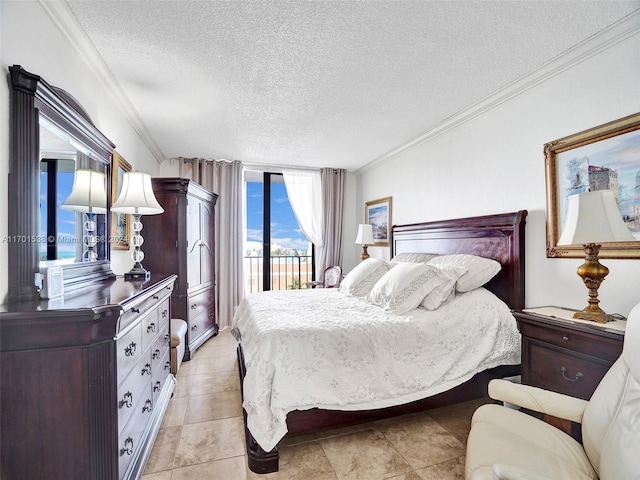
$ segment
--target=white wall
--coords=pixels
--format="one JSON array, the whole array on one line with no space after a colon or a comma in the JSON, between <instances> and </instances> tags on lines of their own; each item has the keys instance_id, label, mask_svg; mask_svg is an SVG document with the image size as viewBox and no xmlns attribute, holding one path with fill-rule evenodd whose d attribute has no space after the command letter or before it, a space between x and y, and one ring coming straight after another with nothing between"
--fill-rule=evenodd
<instances>
[{"instance_id":1,"label":"white wall","mask_svg":"<svg viewBox=\"0 0 640 480\"><path fill-rule=\"evenodd\" d=\"M640 34L636 35L548 79L523 93L460 125L410 150L358 172L357 202L361 205L366 201L387 196L393 196L393 224L399 224L507 212L528 209L526 232L526 306L556 305L582 309L587 303L587 290L575 272L582 261L578 259L546 259L544 144L551 141L640 111ZM610 273L599 290L600 305L606 312L627 315L632 307L640 301L640 260L607 260L601 262L610 268ZM388 259L389 249L369 247L369 253L376 258ZM362 222L365 213L358 211L358 222Z\"/></svg>"},{"instance_id":2,"label":"white wall","mask_svg":"<svg viewBox=\"0 0 640 480\"><path fill-rule=\"evenodd\" d=\"M20 65L29 72L39 75L51 85L64 89L76 98L83 106L99 130L115 144L118 151L136 170L146 171L155 176L160 166L150 151L118 108L108 89L48 15L39 2L31 1L0 1L0 66L6 78L8 74L8 67L15 64ZM7 178L9 166L9 83L0 81L0 303L7 295L7 242L1 241L8 233L7 188ZM133 265L128 252L112 251L112 268L117 275L126 271Z\"/></svg>"}]
</instances>

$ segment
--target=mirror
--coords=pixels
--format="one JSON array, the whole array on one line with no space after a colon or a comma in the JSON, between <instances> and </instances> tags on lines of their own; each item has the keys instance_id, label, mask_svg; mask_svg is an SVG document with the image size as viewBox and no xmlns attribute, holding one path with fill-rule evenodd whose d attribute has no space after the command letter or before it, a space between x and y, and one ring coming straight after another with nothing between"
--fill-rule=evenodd
<instances>
[{"instance_id":1,"label":"mirror","mask_svg":"<svg viewBox=\"0 0 640 480\"><path fill-rule=\"evenodd\" d=\"M100 173L105 177L100 180L106 182L107 165L94 159L96 153L81 150L46 120L40 119L40 207L39 252L40 268L55 265L61 265L90 260L104 260L106 256L105 242L101 241L107 228L107 219L104 213L95 214L93 219L96 241L94 254L90 259L87 252L86 208L81 208L89 199L79 199L79 205L65 206L71 197L72 189L76 188L76 171L82 172L87 171ZM106 195L106 187L103 183L101 194ZM106 203L106 196L101 203Z\"/></svg>"},{"instance_id":2,"label":"mirror","mask_svg":"<svg viewBox=\"0 0 640 480\"><path fill-rule=\"evenodd\" d=\"M63 269L64 294L71 294L91 282L115 277L110 268L110 251L108 239L109 217L106 213L111 204L110 188L105 190L106 200L102 207L88 212L75 202L67 209L60 207L70 195L76 173L80 171L92 171L104 176L104 187L111 185L111 158L115 145L98 130L79 103L65 91L50 85L39 76L28 72L18 65L8 67L11 86L10 154L8 192L9 276L8 302L39 299L39 274L42 268L51 265L60 265ZM86 255L88 238L95 236L96 242L91 255ZM93 227L87 235L87 226Z\"/></svg>"}]
</instances>

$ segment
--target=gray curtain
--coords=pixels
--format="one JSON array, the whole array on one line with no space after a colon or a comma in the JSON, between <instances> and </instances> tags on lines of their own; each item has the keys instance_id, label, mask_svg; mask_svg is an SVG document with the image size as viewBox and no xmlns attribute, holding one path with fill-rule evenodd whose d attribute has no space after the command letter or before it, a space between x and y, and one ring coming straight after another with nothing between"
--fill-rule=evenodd
<instances>
[{"instance_id":1,"label":"gray curtain","mask_svg":"<svg viewBox=\"0 0 640 480\"><path fill-rule=\"evenodd\" d=\"M179 176L191 179L219 195L216 206L215 238L216 244L215 252L216 270L216 290L217 306L216 316L220 329L231 326L235 310L244 295L243 260L243 169L241 161L211 160L196 158L189 159L180 157L179 162Z\"/></svg>"},{"instance_id":2,"label":"gray curtain","mask_svg":"<svg viewBox=\"0 0 640 480\"><path fill-rule=\"evenodd\" d=\"M323 212L323 246L320 253L316 270L316 276L319 278L325 268L332 265L342 265L342 244L343 216L345 192L346 174L345 169L322 168L321 173Z\"/></svg>"}]
</instances>

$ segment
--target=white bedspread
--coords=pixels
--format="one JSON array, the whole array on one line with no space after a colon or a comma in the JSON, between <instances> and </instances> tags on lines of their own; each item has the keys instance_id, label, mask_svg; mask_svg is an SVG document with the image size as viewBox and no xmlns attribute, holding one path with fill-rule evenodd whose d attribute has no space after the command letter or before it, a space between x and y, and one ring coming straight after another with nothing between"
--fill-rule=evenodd
<instances>
[{"instance_id":1,"label":"white bedspread","mask_svg":"<svg viewBox=\"0 0 640 480\"><path fill-rule=\"evenodd\" d=\"M243 406L247 413L247 425L258 444L269 452L286 433L286 414L293 410L303 410L315 407L340 410L362 410L398 405L440 393L464 382L480 371L500 365L520 363L520 336L514 319L506 305L489 292L482 288L455 297L452 301L435 311L428 311L420 308L400 316L393 315L360 299L344 295L337 289L322 289L262 292L249 295L241 303L235 315L233 333L242 345L246 367Z\"/></svg>"}]
</instances>

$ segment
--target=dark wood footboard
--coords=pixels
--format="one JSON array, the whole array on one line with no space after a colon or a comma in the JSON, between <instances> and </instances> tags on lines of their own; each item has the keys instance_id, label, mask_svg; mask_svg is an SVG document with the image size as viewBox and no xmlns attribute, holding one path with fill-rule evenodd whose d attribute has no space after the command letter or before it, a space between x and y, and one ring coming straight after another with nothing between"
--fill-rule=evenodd
<instances>
[{"instance_id":1,"label":"dark wood footboard","mask_svg":"<svg viewBox=\"0 0 640 480\"><path fill-rule=\"evenodd\" d=\"M423 399L402 405L379 409L358 411L348 411L328 410L315 408L307 410L290 412L287 416L287 427L289 434L303 434L341 427L413 413L480 398L487 397L487 385L490 380L496 378L503 378L520 374L520 365L501 366L478 373L466 382L445 392ZM247 427L247 415L243 409L246 446L249 468L252 472L263 474L278 471L279 465L279 453L277 447L268 452L264 451L255 440ZM237 351L242 398L244 399L243 386L243 381L246 369L241 345L238 345Z\"/></svg>"}]
</instances>

